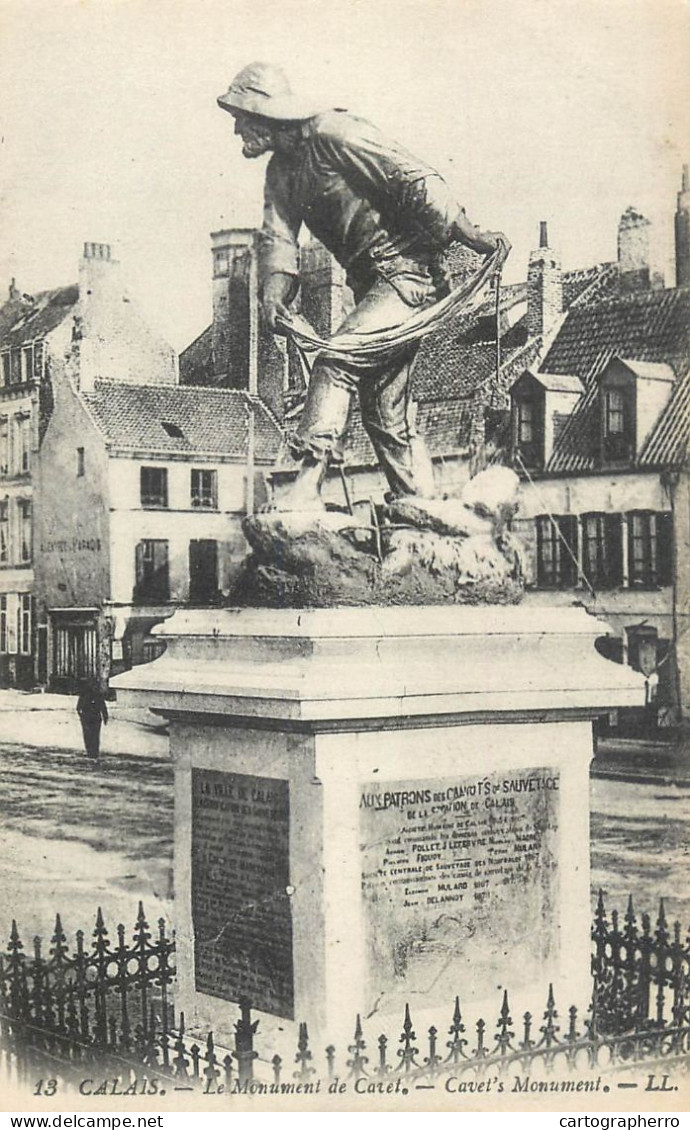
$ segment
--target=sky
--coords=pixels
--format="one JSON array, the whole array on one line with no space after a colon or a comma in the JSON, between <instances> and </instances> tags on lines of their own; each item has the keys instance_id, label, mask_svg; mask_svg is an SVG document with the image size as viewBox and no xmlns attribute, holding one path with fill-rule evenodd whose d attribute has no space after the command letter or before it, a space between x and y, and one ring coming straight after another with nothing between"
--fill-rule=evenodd
<instances>
[{"instance_id":1,"label":"sky","mask_svg":"<svg viewBox=\"0 0 690 1130\"><path fill-rule=\"evenodd\" d=\"M673 215L683 162L690 162L690 0L0 0L0 296L13 276L27 293L76 281L83 241L110 242L122 263L131 296L176 349L182 349L211 321L211 232L223 227L260 225L264 160L244 160L230 118L214 101L242 66L259 58L286 68L294 88L325 107L340 105L368 118L446 176L475 224L506 232L514 245L505 280L524 279L529 251L537 241L539 220L548 220L550 244L560 251L565 269L615 259L617 219L630 203L653 220L656 252L671 285Z\"/></svg>"}]
</instances>

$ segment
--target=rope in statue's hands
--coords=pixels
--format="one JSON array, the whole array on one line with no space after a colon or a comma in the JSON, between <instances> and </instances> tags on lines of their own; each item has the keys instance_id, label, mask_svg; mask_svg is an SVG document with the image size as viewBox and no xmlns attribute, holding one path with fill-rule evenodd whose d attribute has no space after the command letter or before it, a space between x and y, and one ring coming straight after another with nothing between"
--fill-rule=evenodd
<instances>
[{"instance_id":1,"label":"rope in statue's hands","mask_svg":"<svg viewBox=\"0 0 690 1130\"><path fill-rule=\"evenodd\" d=\"M419 340L431 333L451 315L470 312L483 301L483 290L495 275L499 275L508 253L505 243L499 241L497 248L484 262L471 278L452 290L446 297L430 306L418 311L403 323L391 328L369 331L353 331L337 334L329 339L320 338L302 315L290 312L288 317L278 316L275 322L295 343L304 352L322 351L336 359L350 361L375 360L389 354L391 350ZM500 285L500 278L496 278L496 287Z\"/></svg>"}]
</instances>

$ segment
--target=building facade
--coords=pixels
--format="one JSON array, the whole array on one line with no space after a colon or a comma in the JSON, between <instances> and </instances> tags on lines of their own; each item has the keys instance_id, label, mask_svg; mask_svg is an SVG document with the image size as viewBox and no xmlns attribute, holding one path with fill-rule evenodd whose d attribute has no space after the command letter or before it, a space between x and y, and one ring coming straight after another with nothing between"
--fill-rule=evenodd
<instances>
[{"instance_id":1,"label":"building facade","mask_svg":"<svg viewBox=\"0 0 690 1130\"><path fill-rule=\"evenodd\" d=\"M221 600L247 547L241 532L241 517L265 498L263 471L274 463L282 435L270 411L254 391L180 387L176 353L146 323L124 288L120 267L107 244L86 243L76 285L32 296L22 295L14 284L0 314L0 684L30 686L37 682L70 691L88 677L106 681L111 670L150 658L156 646L147 636L151 626L182 604L212 604Z\"/></svg>"},{"instance_id":2,"label":"building facade","mask_svg":"<svg viewBox=\"0 0 690 1130\"><path fill-rule=\"evenodd\" d=\"M68 381L59 391L41 449L37 479L36 533L37 547L35 588L37 615L46 628L48 682L57 689L73 689L82 679L95 676L104 682L110 673L154 657L157 644L148 638L151 627L182 605L206 606L221 603L247 550L240 524L248 509L264 501L262 470L273 464L280 441L280 431L265 405L241 391L140 385L98 380L84 393Z\"/></svg>"},{"instance_id":3,"label":"building facade","mask_svg":"<svg viewBox=\"0 0 690 1130\"><path fill-rule=\"evenodd\" d=\"M527 600L541 604L582 603L613 626L612 656L646 674L649 703L641 718L651 726L675 725L690 712L690 532L688 528L690 411L690 286L663 288L648 258L650 235L648 222L633 209L626 210L619 229L619 287L567 312L538 366L524 371L511 387L511 458L521 477L520 510L515 525L526 546ZM677 278L684 278L685 243L677 243ZM641 720L639 713L621 720L637 728Z\"/></svg>"},{"instance_id":4,"label":"building facade","mask_svg":"<svg viewBox=\"0 0 690 1130\"><path fill-rule=\"evenodd\" d=\"M13 280L7 301L0 309L0 685L28 687L35 682L38 654L34 596L34 538L33 534L34 476L41 433L51 405L52 376L60 364L71 339L70 321L78 302L78 287L68 287L42 292L33 296L21 294Z\"/></svg>"}]
</instances>

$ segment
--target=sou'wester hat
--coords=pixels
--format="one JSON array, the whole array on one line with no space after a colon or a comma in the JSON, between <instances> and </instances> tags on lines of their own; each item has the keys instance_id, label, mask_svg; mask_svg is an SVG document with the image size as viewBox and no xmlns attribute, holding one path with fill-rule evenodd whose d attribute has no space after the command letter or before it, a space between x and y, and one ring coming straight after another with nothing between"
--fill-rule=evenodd
<instances>
[{"instance_id":1,"label":"sou'wester hat","mask_svg":"<svg viewBox=\"0 0 690 1130\"><path fill-rule=\"evenodd\" d=\"M233 79L227 92L216 99L221 108L230 112L236 110L270 119L285 121L300 121L313 117L323 109L307 103L292 92L287 76L280 67L268 63L256 62L243 68Z\"/></svg>"}]
</instances>

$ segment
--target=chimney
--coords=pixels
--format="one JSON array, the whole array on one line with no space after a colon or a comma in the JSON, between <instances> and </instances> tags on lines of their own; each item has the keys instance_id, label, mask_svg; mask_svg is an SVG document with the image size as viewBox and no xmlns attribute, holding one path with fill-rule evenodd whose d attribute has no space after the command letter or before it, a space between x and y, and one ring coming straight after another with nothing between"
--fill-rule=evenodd
<instances>
[{"instance_id":1,"label":"chimney","mask_svg":"<svg viewBox=\"0 0 690 1130\"><path fill-rule=\"evenodd\" d=\"M110 299L118 292L121 298L122 293L119 261L113 258L111 245L103 243L85 242L83 246L83 255L79 265L79 288L80 298L84 304L87 299L92 300L87 304L92 307Z\"/></svg>"},{"instance_id":2,"label":"chimney","mask_svg":"<svg viewBox=\"0 0 690 1130\"><path fill-rule=\"evenodd\" d=\"M529 336L546 336L555 325L562 314L563 306L563 292L560 259L554 250L549 248L547 225L546 221L540 221L539 248L530 252L527 280L527 323Z\"/></svg>"},{"instance_id":3,"label":"chimney","mask_svg":"<svg viewBox=\"0 0 690 1130\"><path fill-rule=\"evenodd\" d=\"M218 387L242 389L259 395L279 417L283 408L283 393L287 383L286 356L276 342L275 336L263 327L260 317L258 287L257 231L253 229L227 229L212 234L213 274L213 315L212 338L214 384Z\"/></svg>"},{"instance_id":4,"label":"chimney","mask_svg":"<svg viewBox=\"0 0 690 1130\"><path fill-rule=\"evenodd\" d=\"M253 229L231 229L212 233L213 277L213 316L212 339L214 383L221 387L255 391L257 381L256 362L258 303L256 268L256 234Z\"/></svg>"},{"instance_id":5,"label":"chimney","mask_svg":"<svg viewBox=\"0 0 690 1130\"><path fill-rule=\"evenodd\" d=\"M79 353L78 380L81 391L91 391L96 379L112 371L110 360L112 349L113 333L112 326L114 313L123 296L119 262L113 258L111 244L84 242L82 258L79 263Z\"/></svg>"},{"instance_id":6,"label":"chimney","mask_svg":"<svg viewBox=\"0 0 690 1130\"><path fill-rule=\"evenodd\" d=\"M11 280L9 288L9 301L18 301L21 297L21 292L16 285L16 279L13 277Z\"/></svg>"},{"instance_id":7,"label":"chimney","mask_svg":"<svg viewBox=\"0 0 690 1130\"><path fill-rule=\"evenodd\" d=\"M320 242L313 240L301 249L300 275L301 293L301 311L320 336L330 336L335 332L353 305L352 297L345 284L345 271Z\"/></svg>"},{"instance_id":8,"label":"chimney","mask_svg":"<svg viewBox=\"0 0 690 1130\"><path fill-rule=\"evenodd\" d=\"M651 266L650 245L651 222L633 207L629 206L621 217L618 228L618 261L621 290L626 291L648 290L652 287L653 277Z\"/></svg>"},{"instance_id":9,"label":"chimney","mask_svg":"<svg viewBox=\"0 0 690 1130\"><path fill-rule=\"evenodd\" d=\"M676 271L676 283L677 287L690 285L690 170L688 164L683 164L681 190L677 196L677 208L675 216L675 249Z\"/></svg>"}]
</instances>

